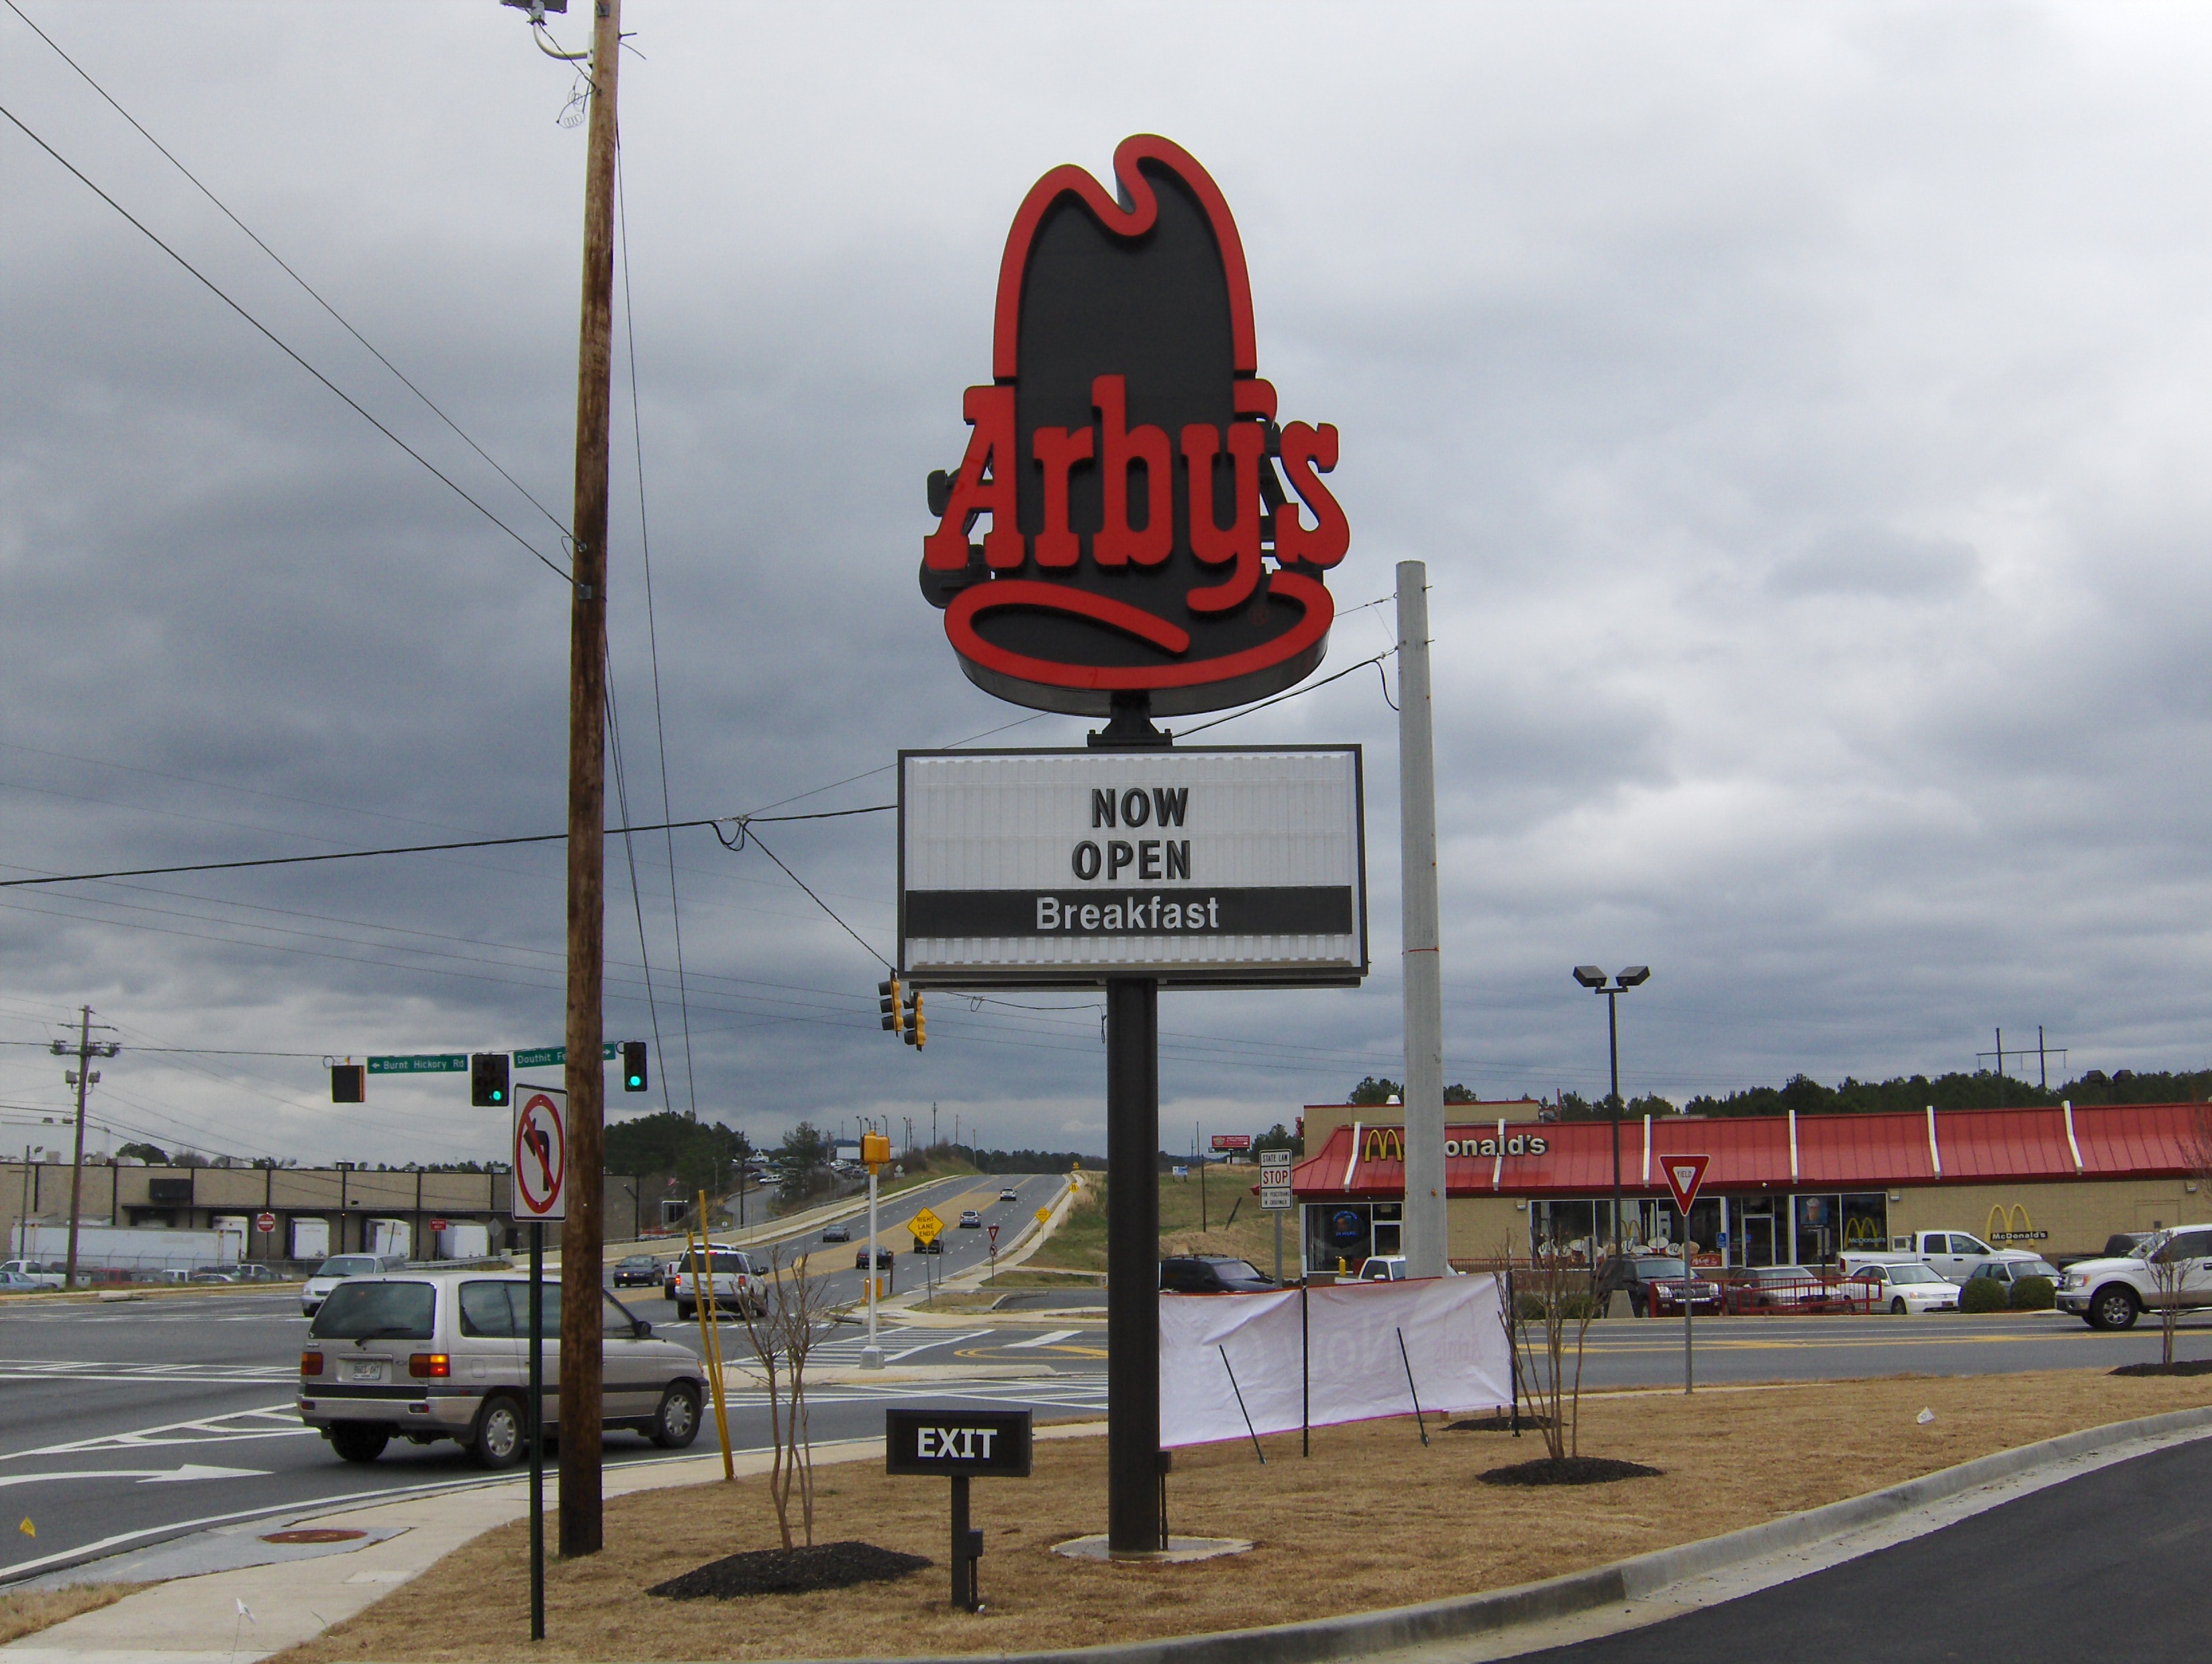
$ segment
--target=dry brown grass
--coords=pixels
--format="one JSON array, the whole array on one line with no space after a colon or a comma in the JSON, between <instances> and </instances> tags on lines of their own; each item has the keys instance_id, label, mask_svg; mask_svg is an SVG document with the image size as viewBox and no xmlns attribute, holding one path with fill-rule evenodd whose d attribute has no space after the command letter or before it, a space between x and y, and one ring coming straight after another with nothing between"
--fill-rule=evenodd
<instances>
[{"instance_id":1,"label":"dry brown grass","mask_svg":"<svg viewBox=\"0 0 2212 1664\"><path fill-rule=\"evenodd\" d=\"M1538 1493L1475 1483L1480 1470L1542 1454L1539 1439L1437 1430L1424 1449L1409 1419L1316 1431L1311 1460L1301 1460L1296 1435L1267 1439L1264 1469L1244 1444L1177 1452L1169 1506L1176 1533L1254 1536L1249 1555L1176 1567L1076 1563L1049 1553L1050 1544L1103 1528L1103 1439L1040 1442L1033 1479L978 1484L975 1520L988 1534L979 1582L988 1611L973 1617L948 1608L946 1486L887 1476L871 1462L822 1469L817 1540L854 1538L930 1557L937 1564L899 1582L833 1593L726 1603L652 1599L643 1588L724 1554L775 1544L774 1518L759 1481L637 1494L608 1504L604 1554L548 1569L548 1643L526 1643L526 1531L520 1522L488 1534L349 1622L284 1656L284 1664L337 1661L763 1659L1048 1649L1314 1618L1522 1583L1753 1524L2075 1429L2212 1402L2212 1379L2127 1380L2072 1371L1968 1379L1903 1379L1586 1400L1583 1453L1635 1459L1664 1469L1662 1478Z\"/></svg>"},{"instance_id":2,"label":"dry brown grass","mask_svg":"<svg viewBox=\"0 0 2212 1664\"><path fill-rule=\"evenodd\" d=\"M106 1606L144 1587L141 1584L119 1582L78 1586L54 1590L0 1593L0 1646L88 1612Z\"/></svg>"}]
</instances>

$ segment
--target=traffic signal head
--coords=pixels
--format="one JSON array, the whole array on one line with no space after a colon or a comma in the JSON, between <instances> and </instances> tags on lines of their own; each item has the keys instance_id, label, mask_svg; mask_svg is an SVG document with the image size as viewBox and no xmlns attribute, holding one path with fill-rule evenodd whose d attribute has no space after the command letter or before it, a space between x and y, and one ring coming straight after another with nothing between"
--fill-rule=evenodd
<instances>
[{"instance_id":1,"label":"traffic signal head","mask_svg":"<svg viewBox=\"0 0 2212 1664\"><path fill-rule=\"evenodd\" d=\"M881 1025L884 1030L903 1037L905 1031L905 1014L901 981L895 976L890 980L879 982L878 986Z\"/></svg>"},{"instance_id":2,"label":"traffic signal head","mask_svg":"<svg viewBox=\"0 0 2212 1664\"><path fill-rule=\"evenodd\" d=\"M349 1063L331 1065L331 1102L336 1103L361 1103L365 1102L365 1066Z\"/></svg>"},{"instance_id":3,"label":"traffic signal head","mask_svg":"<svg viewBox=\"0 0 2212 1664\"><path fill-rule=\"evenodd\" d=\"M623 1042L621 1050L623 1075L623 1090L627 1092L642 1092L647 1090L647 1045L642 1041Z\"/></svg>"},{"instance_id":4,"label":"traffic signal head","mask_svg":"<svg viewBox=\"0 0 2212 1664\"><path fill-rule=\"evenodd\" d=\"M504 1108L510 1104L510 1055L506 1054L475 1054L471 1056L471 1103L472 1107Z\"/></svg>"},{"instance_id":5,"label":"traffic signal head","mask_svg":"<svg viewBox=\"0 0 2212 1664\"><path fill-rule=\"evenodd\" d=\"M872 1169L887 1164L890 1159L890 1143L887 1135L868 1133L861 1136L861 1156L863 1163Z\"/></svg>"},{"instance_id":6,"label":"traffic signal head","mask_svg":"<svg viewBox=\"0 0 2212 1664\"><path fill-rule=\"evenodd\" d=\"M912 996L910 1019L905 1035L908 1043L920 1048L926 1044L926 1023L921 993L918 992Z\"/></svg>"}]
</instances>

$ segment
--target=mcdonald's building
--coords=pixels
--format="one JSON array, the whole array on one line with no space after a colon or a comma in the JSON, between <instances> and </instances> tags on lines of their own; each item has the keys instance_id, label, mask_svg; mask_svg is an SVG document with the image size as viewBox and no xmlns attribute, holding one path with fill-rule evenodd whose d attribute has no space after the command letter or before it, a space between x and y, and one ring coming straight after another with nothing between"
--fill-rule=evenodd
<instances>
[{"instance_id":1,"label":"mcdonald's building","mask_svg":"<svg viewBox=\"0 0 2212 1664\"><path fill-rule=\"evenodd\" d=\"M1844 1253L1902 1248L1913 1231L1957 1230L1995 1244L2063 1255L2097 1253L2112 1233L2212 1221L2197 1153L2212 1145L2212 1105L2175 1104L1705 1118L1671 1115L1623 1118L1619 1138L1622 1236L1635 1246L1680 1243L1685 1229L1661 1175L1668 1155L1707 1154L1711 1163L1686 1227L1701 1263L1746 1266L1824 1263ZM1450 1256L1457 1262L1491 1261L1542 1245L1585 1256L1613 1239L1613 1122L1551 1120L1535 1100L1448 1105L1445 1149ZM1307 1106L1303 1119L1307 1155L1293 1169L1304 1270L1327 1272L1402 1248L1405 1135L1400 1106Z\"/></svg>"}]
</instances>

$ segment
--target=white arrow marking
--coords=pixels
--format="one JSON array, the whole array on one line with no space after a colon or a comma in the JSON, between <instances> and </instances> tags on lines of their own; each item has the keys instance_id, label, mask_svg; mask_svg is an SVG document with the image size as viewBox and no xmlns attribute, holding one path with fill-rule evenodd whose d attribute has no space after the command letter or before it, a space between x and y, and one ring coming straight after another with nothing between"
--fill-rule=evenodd
<instances>
[{"instance_id":1,"label":"white arrow marking","mask_svg":"<svg viewBox=\"0 0 2212 1664\"><path fill-rule=\"evenodd\" d=\"M56 1472L0 1476L0 1487L55 1480L131 1478L141 1483L164 1483L229 1478L266 1476L268 1470L187 1464L174 1469L142 1470L122 1469Z\"/></svg>"}]
</instances>

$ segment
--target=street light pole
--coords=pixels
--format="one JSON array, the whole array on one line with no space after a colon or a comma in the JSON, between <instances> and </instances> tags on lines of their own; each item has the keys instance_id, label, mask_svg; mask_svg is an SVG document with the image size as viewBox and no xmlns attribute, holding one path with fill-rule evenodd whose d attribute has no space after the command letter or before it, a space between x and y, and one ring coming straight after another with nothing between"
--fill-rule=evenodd
<instances>
[{"instance_id":1,"label":"street light pole","mask_svg":"<svg viewBox=\"0 0 2212 1664\"><path fill-rule=\"evenodd\" d=\"M1613 1184L1612 1207L1612 1250L1616 1260L1623 1251L1620 1136L1622 1111L1619 1071L1617 1020L1617 997L1620 993L1641 985L1650 975L1648 966L1637 965L1626 968L1608 982L1607 973L1594 965L1576 966L1572 975L1578 984L1607 998L1610 1072L1609 1111L1612 1126Z\"/></svg>"}]
</instances>

